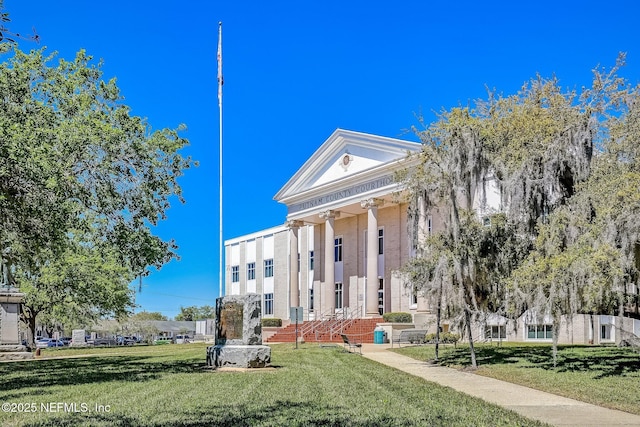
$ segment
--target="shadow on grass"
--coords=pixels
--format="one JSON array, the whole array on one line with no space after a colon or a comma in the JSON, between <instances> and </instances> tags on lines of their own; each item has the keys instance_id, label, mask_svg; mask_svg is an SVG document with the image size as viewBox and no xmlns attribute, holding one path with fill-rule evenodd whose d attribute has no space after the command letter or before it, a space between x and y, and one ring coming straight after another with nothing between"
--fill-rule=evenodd
<instances>
[{"instance_id":1,"label":"shadow on grass","mask_svg":"<svg viewBox=\"0 0 640 427\"><path fill-rule=\"evenodd\" d=\"M74 385L118 381L142 381L156 379L168 374L205 372L206 360L198 361L192 359L159 361L157 357L141 356L110 356L102 358L98 357L57 359L23 362L13 362L0 365L0 376L3 380L0 384L0 391L8 391L27 388L41 389L52 386Z\"/></svg>"},{"instance_id":2,"label":"shadow on grass","mask_svg":"<svg viewBox=\"0 0 640 427\"><path fill-rule=\"evenodd\" d=\"M625 376L629 374L637 374L640 369L640 354L628 348L589 346L559 346L557 363L554 368L552 350L551 345L541 345L539 346L482 346L476 347L476 357L479 366L485 365L500 365L521 363L528 367L565 372L589 372L598 373L597 378L612 376ZM469 364L469 348L457 348L441 355L439 364L464 366Z\"/></svg>"},{"instance_id":3,"label":"shadow on grass","mask_svg":"<svg viewBox=\"0 0 640 427\"><path fill-rule=\"evenodd\" d=\"M338 406L329 406L307 401L303 402L278 401L268 404L263 403L235 405L217 405L184 412L167 409L166 413L157 413L157 419L142 419L122 414L67 414L46 420L24 424L29 427L61 426L66 427L81 425L104 426L149 426L162 427L179 426L188 427L211 426L273 426L277 425L288 426L351 426L356 427L407 426L420 426L429 420L408 420L399 415L386 415L373 418L366 415L357 415L349 412L349 409Z\"/></svg>"}]
</instances>

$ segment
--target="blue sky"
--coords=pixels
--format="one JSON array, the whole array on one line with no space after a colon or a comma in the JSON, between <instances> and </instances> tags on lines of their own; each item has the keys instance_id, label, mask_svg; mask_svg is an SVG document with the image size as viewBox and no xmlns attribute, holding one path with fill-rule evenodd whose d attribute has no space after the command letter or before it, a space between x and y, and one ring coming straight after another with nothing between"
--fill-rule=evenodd
<instances>
[{"instance_id":1,"label":"blue sky","mask_svg":"<svg viewBox=\"0 0 640 427\"><path fill-rule=\"evenodd\" d=\"M112 0L108 2L71 0L4 0L5 9L12 15L11 30L27 33L34 26L41 38L40 45L70 60L81 47L104 62L105 79L116 77L124 98L134 114L147 118L153 128L176 127L183 122L189 128L183 134L192 144L183 152L200 162L200 167L189 170L181 180L186 204L174 200L167 219L154 230L165 239L175 238L181 258L146 276L136 302L143 309L174 317L182 306L214 304L218 293L218 135L217 72L216 55L219 20L223 22L224 240L284 223L287 209L272 199L275 194L336 128L416 140L406 129L417 124L416 115L421 113L432 122L433 112L467 103L486 96L486 86L508 95L517 91L523 83L538 73L547 78L555 74L564 86L575 89L590 83L591 71L596 65L612 66L620 50L628 53L624 75L634 82L640 81L640 36L637 27L640 1L624 0L608 3L592 1L385 1L372 0L307 2L303 1ZM39 47L23 40L20 45L23 50Z\"/></svg>"}]
</instances>

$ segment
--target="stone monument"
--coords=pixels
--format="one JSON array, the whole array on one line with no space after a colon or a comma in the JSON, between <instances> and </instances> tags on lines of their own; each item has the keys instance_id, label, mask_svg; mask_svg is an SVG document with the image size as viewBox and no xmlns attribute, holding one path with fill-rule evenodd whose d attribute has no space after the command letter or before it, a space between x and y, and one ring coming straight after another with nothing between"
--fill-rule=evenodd
<instances>
[{"instance_id":1,"label":"stone monument","mask_svg":"<svg viewBox=\"0 0 640 427\"><path fill-rule=\"evenodd\" d=\"M19 335L19 326L20 306L24 299L24 294L19 292L16 288L9 286L2 286L0 289L0 360L14 360L29 359L33 358L33 353L27 351L26 346L22 345Z\"/></svg>"},{"instance_id":2,"label":"stone monument","mask_svg":"<svg viewBox=\"0 0 640 427\"><path fill-rule=\"evenodd\" d=\"M228 367L243 368L262 368L270 366L271 358L271 347L262 344L261 317L261 296L256 294L236 295L221 297L216 300L215 345L207 348L207 365L216 368Z\"/></svg>"},{"instance_id":3,"label":"stone monument","mask_svg":"<svg viewBox=\"0 0 640 427\"><path fill-rule=\"evenodd\" d=\"M72 341L70 346L73 347L87 347L88 345L86 342L86 331L83 329L80 329L76 330L72 330Z\"/></svg>"}]
</instances>

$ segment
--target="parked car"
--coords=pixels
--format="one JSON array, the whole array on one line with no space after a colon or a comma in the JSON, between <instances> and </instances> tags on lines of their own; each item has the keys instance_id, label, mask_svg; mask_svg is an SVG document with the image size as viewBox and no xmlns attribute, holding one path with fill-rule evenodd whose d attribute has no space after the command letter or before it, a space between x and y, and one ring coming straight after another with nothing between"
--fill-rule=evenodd
<instances>
[{"instance_id":1,"label":"parked car","mask_svg":"<svg viewBox=\"0 0 640 427\"><path fill-rule=\"evenodd\" d=\"M65 346L71 345L70 344L73 338L69 337L63 337L59 340L62 341Z\"/></svg>"},{"instance_id":2,"label":"parked car","mask_svg":"<svg viewBox=\"0 0 640 427\"><path fill-rule=\"evenodd\" d=\"M113 338L94 338L96 339L91 339L87 341L87 344L95 346L113 346L117 345L117 341Z\"/></svg>"},{"instance_id":3,"label":"parked car","mask_svg":"<svg viewBox=\"0 0 640 427\"><path fill-rule=\"evenodd\" d=\"M40 348L59 347L64 347L64 343L60 340L53 339L49 338L41 338L43 339L38 339L36 342L36 348Z\"/></svg>"},{"instance_id":4,"label":"parked car","mask_svg":"<svg viewBox=\"0 0 640 427\"><path fill-rule=\"evenodd\" d=\"M133 345L137 343L139 341L135 338L137 337L125 336L116 336L116 341L118 345Z\"/></svg>"},{"instance_id":5,"label":"parked car","mask_svg":"<svg viewBox=\"0 0 640 427\"><path fill-rule=\"evenodd\" d=\"M154 340L154 344L157 345L171 344L174 342L172 338L170 337L156 337Z\"/></svg>"},{"instance_id":6,"label":"parked car","mask_svg":"<svg viewBox=\"0 0 640 427\"><path fill-rule=\"evenodd\" d=\"M191 338L187 335L177 335L175 338L175 343L178 344L184 344L189 343Z\"/></svg>"},{"instance_id":7,"label":"parked car","mask_svg":"<svg viewBox=\"0 0 640 427\"><path fill-rule=\"evenodd\" d=\"M47 348L50 340L49 338L40 338L42 339L37 339L35 343L36 343L36 348Z\"/></svg>"}]
</instances>

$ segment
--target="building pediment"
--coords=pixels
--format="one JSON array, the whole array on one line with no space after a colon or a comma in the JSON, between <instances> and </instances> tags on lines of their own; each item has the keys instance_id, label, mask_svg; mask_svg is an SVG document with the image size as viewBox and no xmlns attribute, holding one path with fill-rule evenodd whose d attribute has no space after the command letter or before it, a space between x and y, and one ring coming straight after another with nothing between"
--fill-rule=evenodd
<instances>
[{"instance_id":1,"label":"building pediment","mask_svg":"<svg viewBox=\"0 0 640 427\"><path fill-rule=\"evenodd\" d=\"M345 130L337 129L304 164L273 198L287 205L290 213L300 209L292 205L298 205L306 200L310 203L321 203L325 194L329 198L355 191L359 188L370 188L388 185L398 162L406 158L408 153L419 150L420 144L413 142Z\"/></svg>"}]
</instances>

